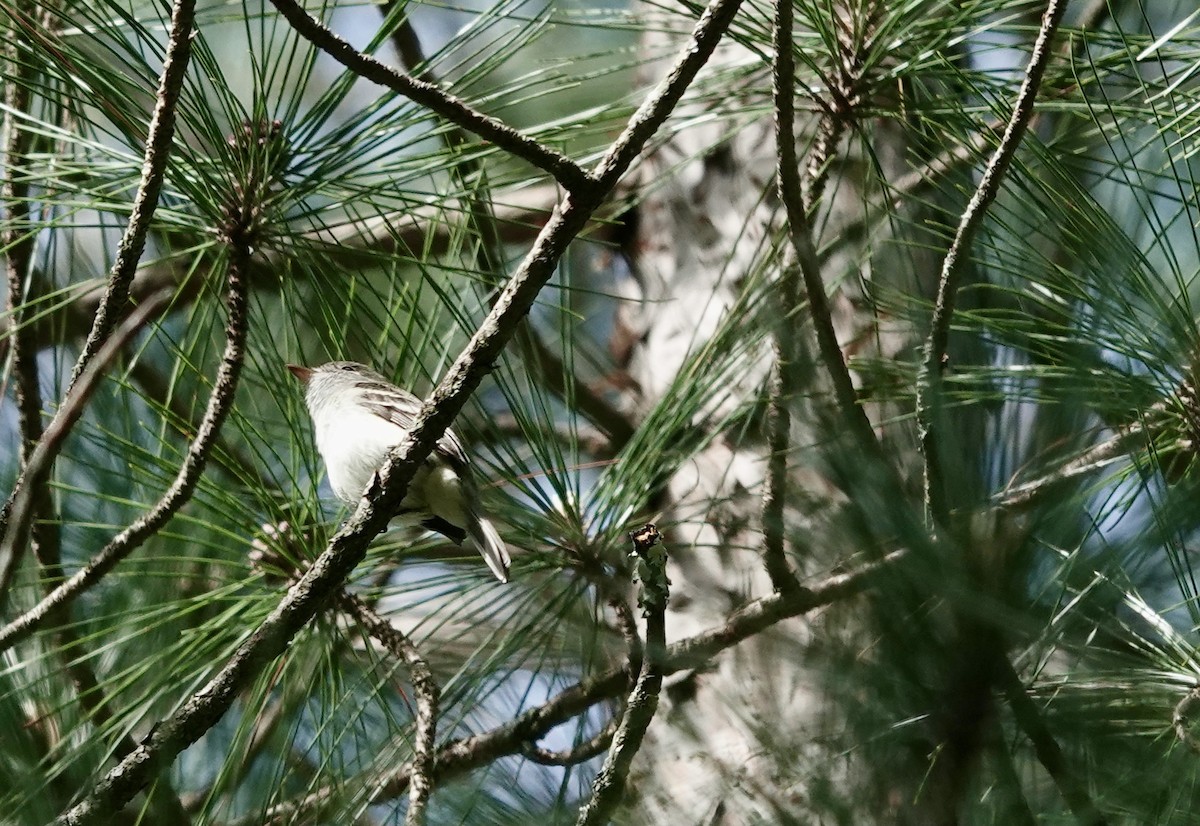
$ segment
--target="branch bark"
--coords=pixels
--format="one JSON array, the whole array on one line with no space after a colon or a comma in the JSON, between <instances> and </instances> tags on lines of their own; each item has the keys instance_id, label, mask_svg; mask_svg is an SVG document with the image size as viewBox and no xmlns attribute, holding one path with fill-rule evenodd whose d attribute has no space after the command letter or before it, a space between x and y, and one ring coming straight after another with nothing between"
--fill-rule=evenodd
<instances>
[{"instance_id":1,"label":"branch bark","mask_svg":"<svg viewBox=\"0 0 1200 826\"><path fill-rule=\"evenodd\" d=\"M440 688L428 663L408 637L354 595L344 591L338 597L339 607L364 626L370 635L380 642L396 657L409 667L412 683L417 700L416 730L409 793L409 803L405 820L406 826L420 826L425 823L425 813L433 787L432 776L436 754L434 750L440 695Z\"/></svg>"},{"instance_id":2,"label":"branch bark","mask_svg":"<svg viewBox=\"0 0 1200 826\"><path fill-rule=\"evenodd\" d=\"M760 633L779 622L861 594L881 577L894 576L894 569L908 557L907 551L896 551L851 572L835 575L813 586L788 593L775 593L751 602L731 614L722 625L667 646L662 668L663 677L684 670L701 667L722 651ZM495 729L448 743L438 750L434 780L440 784L503 757L524 752L529 743L596 704L616 697L628 686L631 675L628 662L585 679L563 691L545 703L527 711ZM293 821L299 811L322 807L336 792L328 787L267 811L265 818L237 822L236 826L273 826ZM378 784L372 803L403 794L408 787L411 767L405 765L384 782Z\"/></svg>"},{"instance_id":3,"label":"branch bark","mask_svg":"<svg viewBox=\"0 0 1200 826\"><path fill-rule=\"evenodd\" d=\"M593 784L593 795L582 808L577 819L577 826L601 826L609 821L623 794L632 762L656 711L663 678L663 662L665 651L665 612L668 600L669 583L667 579L665 551L657 545L661 536L652 524L630 533L635 549L636 565L641 583L641 601L646 623L646 649L641 659L640 672L612 741L612 747ZM632 671L636 666L631 662L626 665Z\"/></svg>"},{"instance_id":4,"label":"branch bark","mask_svg":"<svg viewBox=\"0 0 1200 826\"><path fill-rule=\"evenodd\" d=\"M569 243L579 234L652 135L658 130L707 59L737 12L742 0L715 0L702 15L673 68L648 97L591 175L593 183L580 193L568 192L469 344L422 407L405 439L394 449L351 518L339 530L309 570L207 685L187 699L175 714L162 722L134 753L127 756L56 822L73 826L105 820L145 785L157 767L169 764L182 750L198 739L227 712L242 687L285 650L289 641L326 605L364 555L368 544L386 525L405 494L411 479L515 332L542 287L548 282Z\"/></svg>"},{"instance_id":5,"label":"branch bark","mask_svg":"<svg viewBox=\"0 0 1200 826\"><path fill-rule=\"evenodd\" d=\"M276 9L300 35L350 70L362 77L388 88L537 167L549 173L568 191L579 192L587 190L593 182L588 173L573 160L496 119L482 113L433 85L416 79L358 51L310 15L295 0L271 0Z\"/></svg>"},{"instance_id":6,"label":"branch bark","mask_svg":"<svg viewBox=\"0 0 1200 826\"><path fill-rule=\"evenodd\" d=\"M69 397L91 361L127 310L130 284L137 269L151 221L157 205L173 140L177 102L190 56L195 0L177 0L173 6L167 47L154 110L150 122L141 178L129 222L121 240L104 295L96 311L89 334L73 369L64 397ZM55 456L63 442L61 438L50 448L39 474L22 473L16 483L2 512L9 515L25 488L31 488L30 501L36 502L43 497ZM0 530L4 535L4 551L0 553L0 560L23 545L30 526L17 522L11 514ZM62 411L61 407L46 429L57 426ZM30 520L33 514L28 508L22 518ZM0 585L7 580L0 568Z\"/></svg>"},{"instance_id":7,"label":"branch bark","mask_svg":"<svg viewBox=\"0 0 1200 826\"><path fill-rule=\"evenodd\" d=\"M924 492L926 509L933 524L949 525L950 512L940 462L936 437L940 404L941 374L945 367L950 327L959 287L969 259L971 246L1011 164L1032 116L1043 76L1052 53L1051 45L1067 4L1066 0L1050 0L1044 13L1028 66L1004 134L961 218L957 231L944 259L928 335L923 348L922 362L917 379L916 417L924 463Z\"/></svg>"}]
</instances>

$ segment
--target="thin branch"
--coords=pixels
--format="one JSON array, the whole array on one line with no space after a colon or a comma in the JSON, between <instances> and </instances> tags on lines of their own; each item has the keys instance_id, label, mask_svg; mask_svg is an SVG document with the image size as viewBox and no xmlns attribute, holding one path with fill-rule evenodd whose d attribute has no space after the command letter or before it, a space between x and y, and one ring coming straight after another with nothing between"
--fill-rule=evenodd
<instances>
[{"instance_id":1,"label":"thin branch","mask_svg":"<svg viewBox=\"0 0 1200 826\"><path fill-rule=\"evenodd\" d=\"M769 412L768 463L763 504L764 560L774 588L781 590L797 588L797 582L783 555L784 537L783 504L786 497L787 455L789 449L791 417L787 404L799 394L797 330L791 315L800 304L799 276L804 285L817 340L819 356L832 383L838 406L858 445L868 456L883 456L869 420L856 392L833 324L809 218L811 205L805 202L796 149L794 96L795 73L792 32L794 12L790 0L776 2L774 36L773 96L775 109L778 193L787 214L789 239L795 260L785 260L779 283L786 312L777 327L775 338L776 361L773 371Z\"/></svg>"},{"instance_id":2,"label":"thin branch","mask_svg":"<svg viewBox=\"0 0 1200 826\"><path fill-rule=\"evenodd\" d=\"M705 9L693 30L690 40L673 67L662 79L631 118L626 127L610 147L592 173L598 182L600 190L607 194L633 163L647 142L657 131L677 104L696 75L706 62L740 8L742 0L713 0Z\"/></svg>"},{"instance_id":3,"label":"thin branch","mask_svg":"<svg viewBox=\"0 0 1200 826\"><path fill-rule=\"evenodd\" d=\"M674 68L643 104L598 167L595 182L579 193L569 192L540 233L537 240L464 351L423 406L403 441L394 449L356 509L303 577L206 685L181 704L179 710L161 723L133 754L127 756L56 822L73 826L105 820L144 787L157 767L168 764L223 716L245 685L285 650L291 639L326 605L364 556L370 540L383 530L405 494L412 477L512 337L542 287L549 281L569 243L580 233L649 138L661 124L711 54L742 0L716 0L703 14Z\"/></svg>"},{"instance_id":4,"label":"thin branch","mask_svg":"<svg viewBox=\"0 0 1200 826\"><path fill-rule=\"evenodd\" d=\"M1002 139L962 216L957 231L944 260L928 336L923 349L923 358L917 379L916 415L924 462L924 492L927 511L935 523L946 525L950 514L937 449L936 433L941 374L945 366L950 328L959 286L968 263L971 245L1010 166L1032 116L1044 72L1052 54L1051 43L1067 4L1067 0L1050 0L1043 16L1027 70Z\"/></svg>"},{"instance_id":5,"label":"thin branch","mask_svg":"<svg viewBox=\"0 0 1200 826\"><path fill-rule=\"evenodd\" d=\"M776 50L775 84L776 132L778 161L777 172L779 193L788 221L788 235L803 281L815 330L820 358L830 377L838 406L859 446L868 455L878 457L882 452L864 408L860 404L835 331L808 216L808 209L803 201L794 130L794 61L789 38L786 43L778 43ZM788 3L778 2L777 9L776 39L785 37L785 22L789 31L792 12Z\"/></svg>"},{"instance_id":6,"label":"thin branch","mask_svg":"<svg viewBox=\"0 0 1200 826\"><path fill-rule=\"evenodd\" d=\"M607 757L593 784L591 797L578 813L577 826L602 826L607 823L622 798L633 759L639 749L657 708L663 677L663 663L665 652L665 613L669 595L665 551L657 545L661 537L653 524L629 533L635 547L633 555L641 588L641 602L646 624L646 644L638 678L630 695ZM627 667L632 671L634 666L631 662Z\"/></svg>"},{"instance_id":7,"label":"thin branch","mask_svg":"<svg viewBox=\"0 0 1200 826\"><path fill-rule=\"evenodd\" d=\"M667 646L663 666L664 677L683 670L700 668L722 651L760 633L783 620L794 618L863 593L882 577L894 576L894 569L908 557L907 551L896 551L848 573L835 575L813 586L787 593L776 593L754 600L731 614L721 626ZM437 752L435 782L444 783L505 756L518 754L552 729L582 713L595 704L617 697L628 685L632 674L627 663L582 680L539 706L526 711L495 729L448 743ZM236 826L257 826L295 822L296 813L325 805L336 791L326 788L269 810L264 817L238 822ZM403 766L378 786L372 803L403 794L409 785L409 766Z\"/></svg>"},{"instance_id":8,"label":"thin branch","mask_svg":"<svg viewBox=\"0 0 1200 826\"><path fill-rule=\"evenodd\" d=\"M171 297L170 291L164 291L146 301L126 317L97 352L71 393L63 402L63 416L56 418L44 433L30 457L28 468L34 473L47 460L54 443L65 437L65 433L84 411L91 396L113 361L148 321L158 315ZM112 718L102 688L82 651L82 641L69 621L67 606L59 605L46 615L54 631L54 649L63 659L63 670L70 680L79 703L93 726L102 730ZM160 776L151 799L159 815L173 823L186 824L189 820L182 804L165 776ZM61 568L57 556L49 559L41 549L38 557L48 589L52 589L61 579ZM26 488L24 495L16 500L13 511L14 524L26 520L25 509L32 510L32 488ZM125 755L137 746L127 734L121 734L115 746L114 754ZM0 549L0 561L7 569L13 566L15 553L7 546Z\"/></svg>"},{"instance_id":9,"label":"thin branch","mask_svg":"<svg viewBox=\"0 0 1200 826\"><path fill-rule=\"evenodd\" d=\"M45 474L73 426L83 414L93 393L106 373L111 363L149 319L155 316L170 299L170 293L164 291L139 305L106 340L65 399L31 454L24 473L30 475ZM8 530L0 544L0 571L8 571L16 562L18 549L24 544L33 521L35 485L19 485L10 515ZM42 614L48 613L52 605Z\"/></svg>"},{"instance_id":10,"label":"thin branch","mask_svg":"<svg viewBox=\"0 0 1200 826\"><path fill-rule=\"evenodd\" d=\"M1024 685L1007 657L999 655L998 676L1017 725L1031 742L1038 760L1051 778L1074 816L1082 826L1105 826L1106 820L1089 797L1085 786L1074 777L1059 747L1036 705L1029 696Z\"/></svg>"},{"instance_id":11,"label":"thin branch","mask_svg":"<svg viewBox=\"0 0 1200 826\"><path fill-rule=\"evenodd\" d=\"M250 253L247 247L232 247L227 272L226 299L228 317L226 325L226 344L206 410L176 478L154 507L109 541L99 553L34 607L0 630L0 651L6 650L33 633L55 609L68 604L86 590L94 585L117 564L158 531L190 498L206 465L211 448L232 405L242 365L247 326L247 292L244 275ZM0 547L0 559L8 550L11 540L6 536L4 546ZM14 526L10 525L9 536L13 534Z\"/></svg>"},{"instance_id":12,"label":"thin branch","mask_svg":"<svg viewBox=\"0 0 1200 826\"><path fill-rule=\"evenodd\" d=\"M633 611L625 598L617 589L617 583L606 574L599 560L588 559L586 564L581 564L577 569L598 592L613 611L617 627L625 643L625 664L628 674L641 672L645 649ZM623 719L625 710L623 705L609 720L603 728L588 740L561 751L553 751L542 748L533 741L522 743L520 749L521 755L541 765L556 766L569 766L592 759L608 749Z\"/></svg>"},{"instance_id":13,"label":"thin branch","mask_svg":"<svg viewBox=\"0 0 1200 826\"><path fill-rule=\"evenodd\" d=\"M799 390L796 371L798 359L794 315L800 304L799 270L785 255L778 284L783 310L776 325L774 340L775 359L772 369L768 410L768 454L762 505L763 554L766 570L776 591L792 590L800 585L787 561L784 552L784 503L786 498L791 421L789 405ZM791 0L777 0L774 33L773 89L776 125L777 149L785 143L790 147L789 153L778 152L777 183L781 199L786 199L786 185L798 186L793 128L794 116L794 61L792 38L794 11ZM811 239L806 210L801 208L802 232ZM784 166L792 173L785 178ZM799 188L791 194L800 198Z\"/></svg>"},{"instance_id":14,"label":"thin branch","mask_svg":"<svg viewBox=\"0 0 1200 826\"><path fill-rule=\"evenodd\" d=\"M537 377L546 388L560 399L572 398L577 409L609 435L616 452L632 438L635 428L630 419L574 374L569 374L562 359L548 348L531 322L527 320L518 332L517 343L525 355L524 363L535 368ZM456 156L450 167L450 172L465 195L467 205L466 216L478 236L476 262L478 268L497 282L505 271L506 265L497 219L491 201L485 172L477 157L459 151L470 142L469 136L456 122L448 121L450 127L442 133L447 146ZM440 79L427 63L418 37L406 16L398 22L392 33L392 42L410 71L414 71L422 82L437 86ZM381 7L385 17L393 14L397 4L390 0Z\"/></svg>"},{"instance_id":15,"label":"thin branch","mask_svg":"<svg viewBox=\"0 0 1200 826\"><path fill-rule=\"evenodd\" d=\"M357 75L390 89L552 175L563 187L572 192L590 189L593 182L587 172L570 158L524 134L495 118L484 114L435 86L418 80L359 51L311 16L295 0L271 0L272 4L300 35Z\"/></svg>"},{"instance_id":16,"label":"thin branch","mask_svg":"<svg viewBox=\"0 0 1200 826\"><path fill-rule=\"evenodd\" d=\"M1033 503L1045 493L1061 483L1102 469L1125 457L1132 444L1145 436L1145 427L1140 423L1136 423L1123 429L1112 437L1093 446L1061 466L1039 478L1006 489L997 494L995 500L998 505L1009 508L1019 508Z\"/></svg>"},{"instance_id":17,"label":"thin branch","mask_svg":"<svg viewBox=\"0 0 1200 826\"><path fill-rule=\"evenodd\" d=\"M19 479L28 473L30 455L42 437L41 398L36 339L22 322L34 291L31 264L36 244L36 211L30 196L31 169L27 164L34 137L33 133L20 128L17 115L27 113L31 104L30 85L33 81L31 63L21 57L19 44L25 41L18 30L32 25L37 4L27 3L10 9L8 13L12 28L4 57L10 79L5 85L4 133L5 137L3 179L0 183L0 206L4 213L0 244L5 256L8 313L13 327L10 345L15 388L19 442L18 453ZM36 555L51 579L61 575L58 528L54 525L53 504L47 486L39 486L32 501L33 542ZM5 604L12 578L20 563L22 548L8 557L0 555L0 610ZM0 515L0 537L5 532L13 502L9 499Z\"/></svg>"},{"instance_id":18,"label":"thin branch","mask_svg":"<svg viewBox=\"0 0 1200 826\"><path fill-rule=\"evenodd\" d=\"M409 788L409 803L405 820L406 826L421 826L425 821L425 811L433 788L432 779L434 765L436 728L440 698L440 688L427 662L407 636L352 594L342 591L338 598L339 607L365 627L368 633L382 644L395 656L408 665L417 701L416 730Z\"/></svg>"},{"instance_id":19,"label":"thin branch","mask_svg":"<svg viewBox=\"0 0 1200 826\"><path fill-rule=\"evenodd\" d=\"M177 0L173 6L167 48L155 106L150 123L140 182L133 204L130 220L120 242L105 292L96 311L91 329L73 369L64 397L69 397L91 361L127 309L130 283L134 277L158 200L173 139L176 106L189 60L194 16L194 0ZM61 438L38 474L21 474L2 512L9 514L18 497L27 486L33 489L32 501L38 501L48 481L54 458L62 442ZM5 547L10 546L14 530L11 515L5 530ZM61 407L47 429L53 428L61 412ZM18 525L16 532L23 535L27 528Z\"/></svg>"},{"instance_id":20,"label":"thin branch","mask_svg":"<svg viewBox=\"0 0 1200 826\"><path fill-rule=\"evenodd\" d=\"M176 0L173 6L163 67L156 95L156 101L149 126L140 182L132 206L130 219L118 246L105 294L96 312L91 330L73 369L67 392L76 382L113 327L126 311L129 295L129 286L137 270L154 213L157 207L173 142L177 106L190 56L194 22L195 0Z\"/></svg>"},{"instance_id":21,"label":"thin branch","mask_svg":"<svg viewBox=\"0 0 1200 826\"><path fill-rule=\"evenodd\" d=\"M612 717L600 732L586 741L568 749L557 751L547 750L528 742L522 744L520 750L522 756L540 765L566 767L588 761L603 753L610 746L622 720L622 716L618 714Z\"/></svg>"}]
</instances>

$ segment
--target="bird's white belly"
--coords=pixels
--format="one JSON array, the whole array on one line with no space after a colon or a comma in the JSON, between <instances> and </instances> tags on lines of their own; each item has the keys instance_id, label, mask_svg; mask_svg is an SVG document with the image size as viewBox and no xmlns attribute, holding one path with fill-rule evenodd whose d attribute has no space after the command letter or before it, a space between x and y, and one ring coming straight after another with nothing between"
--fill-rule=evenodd
<instances>
[{"instance_id":1,"label":"bird's white belly","mask_svg":"<svg viewBox=\"0 0 1200 826\"><path fill-rule=\"evenodd\" d=\"M325 462L332 489L338 498L351 505L356 504L376 471L380 468L391 448L401 440L405 433L403 429L371 413L348 405L328 415L325 426L316 431L317 446Z\"/></svg>"}]
</instances>

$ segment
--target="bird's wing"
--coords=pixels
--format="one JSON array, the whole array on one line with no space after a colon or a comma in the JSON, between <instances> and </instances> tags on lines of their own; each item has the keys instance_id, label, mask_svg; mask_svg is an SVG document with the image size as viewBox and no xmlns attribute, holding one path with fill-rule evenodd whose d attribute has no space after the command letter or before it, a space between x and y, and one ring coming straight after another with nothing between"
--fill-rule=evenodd
<instances>
[{"instance_id":1,"label":"bird's wing","mask_svg":"<svg viewBox=\"0 0 1200 826\"><path fill-rule=\"evenodd\" d=\"M362 402L370 412L392 423L405 430L411 430L422 402L415 396L404 391L390 388L386 391L374 391L367 387L362 398ZM464 446L452 429L447 429L438 442L437 449L438 455L457 472L462 473L470 466Z\"/></svg>"}]
</instances>

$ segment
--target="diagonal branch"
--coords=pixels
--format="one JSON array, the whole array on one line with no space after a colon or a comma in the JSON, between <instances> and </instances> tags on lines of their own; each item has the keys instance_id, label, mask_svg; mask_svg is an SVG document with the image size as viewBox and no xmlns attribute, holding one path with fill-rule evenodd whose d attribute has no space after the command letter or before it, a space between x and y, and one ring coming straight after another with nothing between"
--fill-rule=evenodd
<instances>
[{"instance_id":1,"label":"diagonal branch","mask_svg":"<svg viewBox=\"0 0 1200 826\"><path fill-rule=\"evenodd\" d=\"M969 259L971 246L1011 164L1033 114L1042 78L1052 53L1051 45L1068 0L1050 0L1044 13L1028 66L1007 126L999 144L962 216L957 231L944 259L934 308L917 379L916 415L924 462L924 493L927 512L935 524L948 525L949 511L936 438L941 376L947 356L949 332L959 287Z\"/></svg>"},{"instance_id":2,"label":"diagonal branch","mask_svg":"<svg viewBox=\"0 0 1200 826\"><path fill-rule=\"evenodd\" d=\"M7 290L7 306L11 329L10 347L17 409L19 478L29 473L29 458L42 438L41 397L36 338L24 320L34 292L31 265L36 244L36 210L30 198L30 182L33 176L27 157L33 146L33 133L18 126L18 114L28 113L31 101L30 86L34 79L28 60L22 58L18 45L23 39L17 31L34 25L35 4L26 2L8 11L12 28L4 58L9 79L5 86L3 179L0 183L0 207L3 211L3 225L0 231L0 249L4 250ZM41 520L53 520L53 506L47 486L38 486L32 501L33 542L36 555L51 578L59 576L58 528ZM23 548L6 557L0 554L0 608L4 604L13 577L23 552ZM11 498L0 515L0 537L11 515Z\"/></svg>"},{"instance_id":3,"label":"diagonal branch","mask_svg":"<svg viewBox=\"0 0 1200 826\"><path fill-rule=\"evenodd\" d=\"M570 158L524 134L497 119L482 113L434 85L417 79L357 50L309 14L294 0L271 0L276 9L300 35L351 71L368 80L388 88L537 167L547 172L569 191L585 191L593 182L588 173Z\"/></svg>"},{"instance_id":4,"label":"diagonal branch","mask_svg":"<svg viewBox=\"0 0 1200 826\"><path fill-rule=\"evenodd\" d=\"M586 417L609 435L614 451L618 450L632 438L634 427L627 416L567 369L562 359L547 346L528 319L518 332L517 344L525 355L524 362L534 367L538 378L546 388L560 399L572 398L576 406ZM456 122L448 121L449 129L443 133L445 145L457 154L450 166L450 172L463 194L466 205L465 214L477 236L476 266L496 284L506 269L499 224L493 205L485 171L477 156L459 151L470 142L469 135ZM398 22L392 33L392 42L408 68L423 82L437 86L440 79L427 63L419 39L406 16ZM396 2L387 0L382 7L386 17L394 13Z\"/></svg>"},{"instance_id":5,"label":"diagonal branch","mask_svg":"<svg viewBox=\"0 0 1200 826\"><path fill-rule=\"evenodd\" d=\"M190 498L206 465L210 451L233 402L242 364L247 328L247 293L245 273L250 253L248 247L234 247L231 252L227 275L226 296L227 314L225 348L206 410L176 478L154 507L110 540L106 546L84 566L27 612L0 629L0 651L6 650L31 634L57 609L70 603L159 530ZM6 537L0 556L10 551L10 539Z\"/></svg>"},{"instance_id":6,"label":"diagonal branch","mask_svg":"<svg viewBox=\"0 0 1200 826\"><path fill-rule=\"evenodd\" d=\"M1071 812L1082 826L1104 826L1107 822L1090 798L1085 783L1078 780L1072 772L1062 751L1036 705L1029 696L1023 683L1006 656L1000 655L998 667L1000 687L1008 701L1017 725L1031 742L1039 762L1055 784Z\"/></svg>"},{"instance_id":7,"label":"diagonal branch","mask_svg":"<svg viewBox=\"0 0 1200 826\"><path fill-rule=\"evenodd\" d=\"M130 220L120 242L104 295L96 311L91 329L73 369L64 397L68 397L115 326L127 311L130 284L135 274L161 190L173 139L177 103L189 59L194 18L194 0L176 0L173 7L166 54L148 134L140 183L133 204ZM19 495L27 487L32 489L32 499L37 500L47 483L57 449L63 443L59 440L39 474L21 474L2 513L9 513ZM11 517L0 528L4 535L4 547L15 548L24 542L14 543L13 536L27 534L28 525L14 525ZM48 427L54 427L62 411L61 407ZM30 518L33 512L27 511L26 518Z\"/></svg>"},{"instance_id":8,"label":"diagonal branch","mask_svg":"<svg viewBox=\"0 0 1200 826\"><path fill-rule=\"evenodd\" d=\"M163 68L156 95L156 102L149 126L140 182L133 203L129 222L118 246L105 294L96 312L91 330L74 367L67 391L74 385L96 351L125 312L129 296L129 286L135 274L142 254L152 218L157 207L173 142L179 97L190 58L196 0L176 0L173 7Z\"/></svg>"},{"instance_id":9,"label":"diagonal branch","mask_svg":"<svg viewBox=\"0 0 1200 826\"><path fill-rule=\"evenodd\" d=\"M656 132L711 54L739 8L742 0L716 0L705 10L671 71L647 98L596 169L593 182L579 192L570 192L559 206L468 345L423 406L406 438L394 449L357 508L298 583L205 686L181 704L178 711L158 725L134 753L127 756L55 822L74 825L104 821L142 789L158 767L169 765L182 750L197 740L225 714L243 687L284 651L292 638L326 605L364 556L369 541L382 531L403 498L411 479L515 332L542 287L549 281L569 243L581 232L651 136Z\"/></svg>"},{"instance_id":10,"label":"diagonal branch","mask_svg":"<svg viewBox=\"0 0 1200 826\"><path fill-rule=\"evenodd\" d=\"M723 625L667 646L662 668L663 676L702 666L721 652L781 622L859 595L883 577L894 576L894 569L909 556L906 551L896 551L851 572L835 575L811 587L787 593L776 593L754 600L731 614ZM564 690L540 706L528 710L497 728L445 744L437 753L435 779L440 784L491 763L501 757L526 752L529 743L596 704L616 697L628 686L631 673L627 663L588 678ZM253 820L238 821L236 826L260 826L295 822L298 812L321 807L335 795L335 788L325 788L269 810L264 816L255 815ZM372 798L374 803L403 794L409 785L410 767L404 765L382 784Z\"/></svg>"},{"instance_id":11,"label":"diagonal branch","mask_svg":"<svg viewBox=\"0 0 1200 826\"><path fill-rule=\"evenodd\" d=\"M406 826L421 826L425 821L425 812L433 787L432 778L434 766L436 728L440 698L440 688L427 662L410 639L392 624L380 616L360 599L347 591L342 591L337 598L339 607L366 628L369 634L386 647L393 655L408 665L417 701L416 732L409 790L409 804L405 819Z\"/></svg>"}]
</instances>

